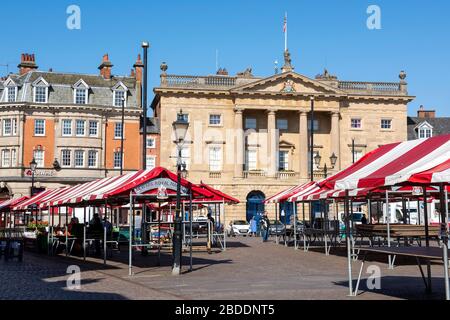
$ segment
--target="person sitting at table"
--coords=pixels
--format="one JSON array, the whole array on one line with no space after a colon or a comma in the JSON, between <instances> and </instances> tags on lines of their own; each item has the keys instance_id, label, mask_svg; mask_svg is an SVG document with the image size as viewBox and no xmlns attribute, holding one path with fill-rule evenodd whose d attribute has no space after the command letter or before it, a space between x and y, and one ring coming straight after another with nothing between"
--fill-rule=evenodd
<instances>
[{"instance_id":1,"label":"person sitting at table","mask_svg":"<svg viewBox=\"0 0 450 320\"><path fill-rule=\"evenodd\" d=\"M95 213L92 220L90 221L89 226L89 231L92 236L94 236L95 249L95 253L96 257L101 255L101 251L100 240L102 238L103 232L103 227L102 222L98 214L96 213Z\"/></svg>"},{"instance_id":2,"label":"person sitting at table","mask_svg":"<svg viewBox=\"0 0 450 320\"><path fill-rule=\"evenodd\" d=\"M73 235L73 229L75 225L79 224L78 218L74 217L72 217L70 222L68 226L67 225L68 231L68 235Z\"/></svg>"}]
</instances>

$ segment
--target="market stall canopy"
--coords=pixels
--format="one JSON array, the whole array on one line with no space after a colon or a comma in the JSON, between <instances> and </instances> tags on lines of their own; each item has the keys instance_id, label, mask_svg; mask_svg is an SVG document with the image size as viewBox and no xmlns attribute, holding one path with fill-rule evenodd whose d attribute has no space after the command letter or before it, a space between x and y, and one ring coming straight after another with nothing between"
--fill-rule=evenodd
<instances>
[{"instance_id":1,"label":"market stall canopy","mask_svg":"<svg viewBox=\"0 0 450 320\"><path fill-rule=\"evenodd\" d=\"M112 198L116 200L120 198L127 201L131 191L135 194L155 195L164 190L165 195L176 195L177 175L162 167L158 167L151 170L142 170L125 174L120 176L110 177L97 180L72 187L45 202L40 204L40 207L47 206L52 206L73 205L79 203L93 203ZM201 189L185 179L181 179L181 193L186 196L192 188L193 197L203 197L205 198L214 196L210 192Z\"/></svg>"},{"instance_id":2,"label":"market stall canopy","mask_svg":"<svg viewBox=\"0 0 450 320\"><path fill-rule=\"evenodd\" d=\"M273 196L265 200L265 203L277 203L285 201L291 196L294 195L302 190L309 187L314 184L317 184L314 182L307 182L309 183L305 183L295 186L291 187L285 190L280 192Z\"/></svg>"},{"instance_id":3,"label":"market stall canopy","mask_svg":"<svg viewBox=\"0 0 450 320\"><path fill-rule=\"evenodd\" d=\"M16 205L21 203L21 202L25 201L30 198L27 196L22 196L24 197L10 199L1 203L0 204L0 211L5 211L9 210Z\"/></svg>"},{"instance_id":4,"label":"market stall canopy","mask_svg":"<svg viewBox=\"0 0 450 320\"><path fill-rule=\"evenodd\" d=\"M211 193L214 196L207 198L199 199L195 199L194 198L193 203L222 203L224 202L230 204L237 204L241 202L239 200L220 191L202 182L196 186Z\"/></svg>"},{"instance_id":5,"label":"market stall canopy","mask_svg":"<svg viewBox=\"0 0 450 320\"><path fill-rule=\"evenodd\" d=\"M320 189L319 185L315 182L310 182L309 184L299 191L294 194L290 195L288 195L287 201L291 202L295 202L302 201L303 198L310 195L315 193L319 191Z\"/></svg>"},{"instance_id":6,"label":"market stall canopy","mask_svg":"<svg viewBox=\"0 0 450 320\"><path fill-rule=\"evenodd\" d=\"M20 203L10 208L14 211L20 211L29 209L32 206L39 206L40 203L44 202L49 199L56 196L69 188L70 187L61 187L63 188L52 189L48 189L41 192L35 195L27 200Z\"/></svg>"},{"instance_id":7,"label":"market stall canopy","mask_svg":"<svg viewBox=\"0 0 450 320\"><path fill-rule=\"evenodd\" d=\"M448 162L450 157L450 135L443 135L425 139L415 140L385 145L367 154L354 164L338 173L319 183L320 187L324 187L330 189L337 189L348 190L361 188L389 186L414 181L408 181L415 175L425 172L422 177L431 176L430 182L449 182ZM420 176L416 178L419 180Z\"/></svg>"}]
</instances>

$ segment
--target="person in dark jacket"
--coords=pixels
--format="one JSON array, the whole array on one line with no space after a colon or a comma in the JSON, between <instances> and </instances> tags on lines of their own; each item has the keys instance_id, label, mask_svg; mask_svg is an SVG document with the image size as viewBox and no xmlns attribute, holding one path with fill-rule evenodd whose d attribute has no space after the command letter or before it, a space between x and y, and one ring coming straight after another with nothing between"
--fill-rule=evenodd
<instances>
[{"instance_id":1,"label":"person in dark jacket","mask_svg":"<svg viewBox=\"0 0 450 320\"><path fill-rule=\"evenodd\" d=\"M270 221L268 218L267 212L265 212L262 219L261 220L261 226L263 242L267 242L269 235Z\"/></svg>"}]
</instances>

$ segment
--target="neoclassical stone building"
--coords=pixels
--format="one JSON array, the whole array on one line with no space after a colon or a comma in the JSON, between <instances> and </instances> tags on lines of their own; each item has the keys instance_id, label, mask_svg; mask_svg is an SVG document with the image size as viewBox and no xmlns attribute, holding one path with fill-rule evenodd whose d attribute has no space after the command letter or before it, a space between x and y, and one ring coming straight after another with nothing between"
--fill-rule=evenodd
<instances>
[{"instance_id":1,"label":"neoclassical stone building","mask_svg":"<svg viewBox=\"0 0 450 320\"><path fill-rule=\"evenodd\" d=\"M322 160L318 167L314 165L313 173L315 180L324 177L323 166L327 165L329 174L346 167L353 161L353 156L357 159L380 145L407 139L406 119L407 115L407 104L415 98L407 92L406 74L402 71L399 76L400 82L377 82L343 81L326 72L313 78L297 73L291 65L289 52L285 52L285 62L281 73L266 77L255 77L250 68L234 76L229 75L226 70L220 69L216 75L194 76L166 74L168 67L164 62L161 66L161 82L159 87L154 88L155 96L152 106L160 122L161 134L161 147L160 151L161 165L174 170L176 151L172 126L181 110L182 116L191 123L182 152L183 158L187 165L190 181L203 181L241 200L241 204L227 209L228 219L244 219L263 209L262 200L288 187L310 180L309 141L311 106L314 102L314 155L318 153ZM337 156L336 166L332 167L329 159L332 154ZM268 207L269 212L273 212L272 207Z\"/></svg>"}]
</instances>

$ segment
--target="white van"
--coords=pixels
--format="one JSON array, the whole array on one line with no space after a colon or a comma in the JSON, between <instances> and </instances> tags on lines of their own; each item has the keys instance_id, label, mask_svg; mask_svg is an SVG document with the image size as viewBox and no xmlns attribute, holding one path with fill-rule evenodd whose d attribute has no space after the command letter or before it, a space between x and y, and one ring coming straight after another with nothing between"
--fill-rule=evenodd
<instances>
[{"instance_id":1,"label":"white van","mask_svg":"<svg viewBox=\"0 0 450 320\"><path fill-rule=\"evenodd\" d=\"M420 205L420 219L417 206L417 201L411 201L406 203L407 219L411 224L415 225L424 224L424 204L421 200ZM404 215L402 202L397 202L393 203L389 203L389 223L403 223L403 217ZM435 224L439 223L440 219L439 215L435 209L435 202L427 203L428 215L428 219L430 224ZM383 221L379 221L387 224L386 204L383 204Z\"/></svg>"}]
</instances>

